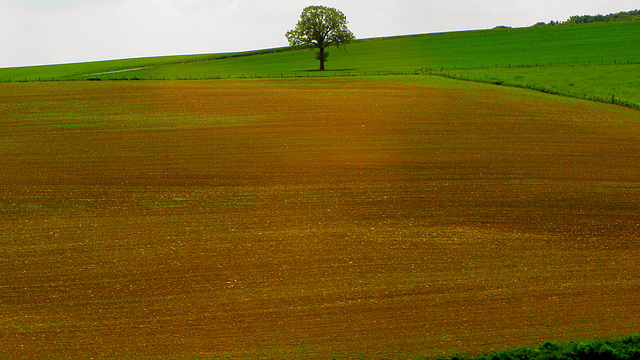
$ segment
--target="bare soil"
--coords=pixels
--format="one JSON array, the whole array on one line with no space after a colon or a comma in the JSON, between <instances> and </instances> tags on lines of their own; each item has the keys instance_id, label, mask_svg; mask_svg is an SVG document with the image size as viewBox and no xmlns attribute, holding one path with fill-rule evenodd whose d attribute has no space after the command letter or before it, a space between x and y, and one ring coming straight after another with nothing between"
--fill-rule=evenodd
<instances>
[{"instance_id":1,"label":"bare soil","mask_svg":"<svg viewBox=\"0 0 640 360\"><path fill-rule=\"evenodd\" d=\"M415 77L402 80L283 80L156 82L29 83L0 85L0 358L356 358L399 358L483 352L510 347L640 332L640 261L640 113L632 110L502 88Z\"/></svg>"}]
</instances>

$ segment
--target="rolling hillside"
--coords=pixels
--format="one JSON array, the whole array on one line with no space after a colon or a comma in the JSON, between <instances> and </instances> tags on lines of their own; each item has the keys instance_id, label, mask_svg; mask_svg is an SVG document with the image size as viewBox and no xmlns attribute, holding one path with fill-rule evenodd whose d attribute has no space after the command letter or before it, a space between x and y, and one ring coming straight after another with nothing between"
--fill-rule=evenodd
<instances>
[{"instance_id":1,"label":"rolling hillside","mask_svg":"<svg viewBox=\"0 0 640 360\"><path fill-rule=\"evenodd\" d=\"M331 49L326 73L316 72L317 65L311 50L283 48L252 52L228 54L213 54L135 59L49 66L0 69L0 81L74 80L87 79L189 79L263 77L330 76L394 74L417 74L426 73L527 87L572 96L609 101L613 95L633 106L640 104L640 87L636 85L640 76L640 22L618 22L577 25L547 26L511 29L507 28L358 40L349 46L346 52L341 49Z\"/></svg>"},{"instance_id":2,"label":"rolling hillside","mask_svg":"<svg viewBox=\"0 0 640 360\"><path fill-rule=\"evenodd\" d=\"M273 49L249 53L186 55L0 70L0 359L317 359L419 359L492 353L481 359L519 359L529 352L544 360L576 353L616 360L619 347L589 339L618 337L624 344L637 343L640 326L640 280L640 112L629 108L484 83L506 84L579 97L640 103L637 22L473 31L361 40L343 50L332 50L327 72L319 73L308 49ZM627 354L637 360L637 348Z\"/></svg>"}]
</instances>

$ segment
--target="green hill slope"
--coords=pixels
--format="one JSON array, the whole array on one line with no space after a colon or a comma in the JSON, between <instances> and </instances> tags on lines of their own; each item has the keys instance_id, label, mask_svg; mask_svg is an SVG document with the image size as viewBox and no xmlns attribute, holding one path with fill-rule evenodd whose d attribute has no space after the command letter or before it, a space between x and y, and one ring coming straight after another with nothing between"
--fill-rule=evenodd
<instances>
[{"instance_id":1,"label":"green hill slope","mask_svg":"<svg viewBox=\"0 0 640 360\"><path fill-rule=\"evenodd\" d=\"M108 79L193 79L214 78L368 75L395 73L420 73L444 70L451 75L546 89L559 88L554 92L586 98L590 95L610 99L613 94L635 104L640 104L640 87L636 86L640 70L636 65L640 63L640 22L618 22L577 25L547 26L512 29L508 28L369 39L357 41L349 45L346 50L331 49L326 73L316 72L317 63L310 49L281 48L255 52L147 58L51 66L0 69L0 81L72 80L93 78ZM578 87L579 94L573 94L571 84L579 83L590 74L596 78ZM487 72L495 68L509 70L502 72ZM531 74L531 68L539 70L526 77L519 72ZM626 66L611 70L610 65ZM543 85L536 79L543 79ZM570 72L567 66L573 66Z\"/></svg>"},{"instance_id":2,"label":"green hill slope","mask_svg":"<svg viewBox=\"0 0 640 360\"><path fill-rule=\"evenodd\" d=\"M479 69L460 69L446 72L440 75L456 78L504 85L508 86L528 88L544 92L603 102L609 102L633 108L640 109L640 65L636 64L596 64L598 65L538 67L522 67Z\"/></svg>"}]
</instances>

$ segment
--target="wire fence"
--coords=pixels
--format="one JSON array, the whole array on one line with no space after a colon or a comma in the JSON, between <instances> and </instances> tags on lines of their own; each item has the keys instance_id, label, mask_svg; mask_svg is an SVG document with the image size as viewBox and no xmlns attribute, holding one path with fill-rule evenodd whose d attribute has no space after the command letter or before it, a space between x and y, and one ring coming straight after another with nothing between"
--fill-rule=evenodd
<instances>
[{"instance_id":1,"label":"wire fence","mask_svg":"<svg viewBox=\"0 0 640 360\"><path fill-rule=\"evenodd\" d=\"M633 109L640 110L640 104L624 99L618 97L614 94L609 97L592 94L579 93L548 88L541 85L516 83L493 78L472 76L446 72L434 72L429 75L443 77L463 81L496 85L510 87L527 89L549 94L558 95L572 98L613 104Z\"/></svg>"},{"instance_id":2,"label":"wire fence","mask_svg":"<svg viewBox=\"0 0 640 360\"><path fill-rule=\"evenodd\" d=\"M82 81L161 81L174 80L178 81L195 80L250 79L284 79L365 77L388 76L438 76L458 80L529 89L541 92L574 98L613 104L640 110L640 104L620 98L613 94L609 97L591 94L585 94L553 89L536 84L526 84L510 82L500 79L456 73L456 71L491 69L509 69L528 68L603 65L638 65L640 61L635 60L590 61L558 62L542 62L511 64L478 65L439 67L418 67L412 70L356 71L357 70L325 71L303 71L295 72L237 74L189 75L138 76L134 71L123 71L111 74L76 76L59 76L17 79L11 79L0 81L5 83L9 82Z\"/></svg>"},{"instance_id":3,"label":"wire fence","mask_svg":"<svg viewBox=\"0 0 640 360\"><path fill-rule=\"evenodd\" d=\"M439 75L443 72L445 76L450 77L450 72L460 70L506 69L562 67L568 66L570 67L596 65L635 65L640 64L640 60L616 60L608 61L602 60L596 61L592 60L578 61L515 63L473 64L466 65L432 66L417 67L412 69L371 70L367 71L347 70L324 71L312 70L266 73L262 72L242 73L235 73L164 75L160 76L135 74L137 69L142 71L150 69L144 67L133 69L121 68L105 73L85 75L30 76L2 79L0 77L0 83L12 82L53 81L79 81L120 80L203 80L226 79L259 79L298 78L347 77L387 76L418 75Z\"/></svg>"},{"instance_id":4,"label":"wire fence","mask_svg":"<svg viewBox=\"0 0 640 360\"><path fill-rule=\"evenodd\" d=\"M590 61L575 61L571 62L565 61L553 63L554 62L515 63L484 65L486 64L461 66L456 65L435 67L431 66L417 67L413 69L362 71L353 70L347 71L330 71L332 70L322 71L314 70L294 72L266 73L245 73L206 75L199 74L195 75L191 74L187 75L161 76L137 76L133 73L110 76L86 76L79 80L202 80L225 79L266 79L289 78L308 78L341 77L393 76L416 75L436 75L440 72L463 70L504 69L538 68L561 67L569 67L599 65L635 65L640 64L639 60Z\"/></svg>"}]
</instances>

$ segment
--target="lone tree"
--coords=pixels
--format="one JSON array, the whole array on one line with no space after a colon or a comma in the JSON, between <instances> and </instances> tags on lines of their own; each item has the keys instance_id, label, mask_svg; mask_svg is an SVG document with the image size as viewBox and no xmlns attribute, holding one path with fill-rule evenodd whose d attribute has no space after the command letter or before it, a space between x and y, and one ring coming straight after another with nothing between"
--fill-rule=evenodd
<instances>
[{"instance_id":1,"label":"lone tree","mask_svg":"<svg viewBox=\"0 0 640 360\"><path fill-rule=\"evenodd\" d=\"M320 62L320 71L325 70L324 63L328 57L328 53L324 50L329 46L334 44L338 47L349 42L356 38L353 34L347 27L348 22L345 15L340 11L336 9L322 6L307 6L303 11L295 28L287 32L286 35L290 46L298 46L313 45L320 50L316 57Z\"/></svg>"}]
</instances>

